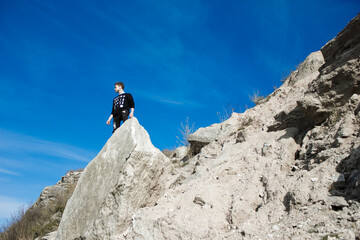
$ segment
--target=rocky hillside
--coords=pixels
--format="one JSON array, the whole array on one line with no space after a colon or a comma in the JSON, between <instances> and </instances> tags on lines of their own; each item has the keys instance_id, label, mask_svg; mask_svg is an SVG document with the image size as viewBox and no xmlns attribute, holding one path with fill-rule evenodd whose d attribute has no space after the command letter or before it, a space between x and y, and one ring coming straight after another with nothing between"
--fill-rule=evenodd
<instances>
[{"instance_id":1,"label":"rocky hillside","mask_svg":"<svg viewBox=\"0 0 360 240\"><path fill-rule=\"evenodd\" d=\"M75 171L71 170L64 176L55 185L47 187L43 190L35 203L27 210L19 209L18 211L11 219L8 226L3 226L0 233L0 240L10 240L21 239L25 240L29 239L33 240L34 238L38 239L48 233L58 229L59 224L68 199L70 198L75 188L77 182L81 174L82 170Z\"/></svg>"},{"instance_id":2,"label":"rocky hillside","mask_svg":"<svg viewBox=\"0 0 360 240\"><path fill-rule=\"evenodd\" d=\"M234 113L227 121L200 129L190 136L191 148L188 153L179 148L175 157L169 159L151 144L150 137L136 119L129 120L111 137L98 155L85 169L65 209L58 231L51 234L47 239L258 239L360 239L360 137L360 14L349 25L319 51L311 54L286 80L282 86L253 108L241 114Z\"/></svg>"},{"instance_id":3,"label":"rocky hillside","mask_svg":"<svg viewBox=\"0 0 360 240\"><path fill-rule=\"evenodd\" d=\"M65 175L55 185L44 188L39 197L36 201L32 207L39 209L47 209L52 208L49 206L59 206L64 205L72 194L80 177L83 170L77 170L75 171L70 171Z\"/></svg>"}]
</instances>

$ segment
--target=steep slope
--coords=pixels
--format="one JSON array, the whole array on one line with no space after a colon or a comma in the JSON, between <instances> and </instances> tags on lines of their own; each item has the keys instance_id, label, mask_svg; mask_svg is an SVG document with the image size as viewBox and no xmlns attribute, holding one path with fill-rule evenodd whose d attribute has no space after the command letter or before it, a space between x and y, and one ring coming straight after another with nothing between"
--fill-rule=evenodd
<instances>
[{"instance_id":1,"label":"steep slope","mask_svg":"<svg viewBox=\"0 0 360 240\"><path fill-rule=\"evenodd\" d=\"M234 113L227 121L200 129L190 136L192 158L187 154L182 154L183 158L169 159L153 146L148 135L135 118L127 121L109 140L96 158L86 167L64 212L57 234L55 239L257 239L326 239L331 238L360 239L360 184L360 142L359 138L360 128L360 17L358 14L343 31L320 50L309 55L303 63L286 80L282 86L253 108L241 114Z\"/></svg>"},{"instance_id":2,"label":"steep slope","mask_svg":"<svg viewBox=\"0 0 360 240\"><path fill-rule=\"evenodd\" d=\"M156 206L141 209L133 216L131 225L124 233L117 235L118 239L317 239L333 237L347 239L360 239L359 193L360 147L359 134L360 84L360 18L358 14L341 33L318 52L312 53L286 81L283 85L260 104L242 114L234 114L228 121L199 130L190 137L196 156L188 160L188 165L177 171L172 180L172 185L158 201Z\"/></svg>"}]
</instances>

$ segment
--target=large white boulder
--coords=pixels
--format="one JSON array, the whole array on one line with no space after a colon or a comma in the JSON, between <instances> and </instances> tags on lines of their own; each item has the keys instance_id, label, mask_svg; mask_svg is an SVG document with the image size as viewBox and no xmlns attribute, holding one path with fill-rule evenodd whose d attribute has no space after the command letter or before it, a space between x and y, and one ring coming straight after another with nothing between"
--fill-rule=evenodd
<instances>
[{"instance_id":1,"label":"large white boulder","mask_svg":"<svg viewBox=\"0 0 360 240\"><path fill-rule=\"evenodd\" d=\"M165 167L169 165L169 159L162 154L161 151L154 147L146 130L139 124L137 119L133 118L124 123L112 136L95 159L91 161L82 174L76 188L65 209L56 237L56 239L62 240L67 239L112 239L114 235L122 232L128 228L135 210L148 206L153 206L162 192L162 186L159 182Z\"/></svg>"}]
</instances>

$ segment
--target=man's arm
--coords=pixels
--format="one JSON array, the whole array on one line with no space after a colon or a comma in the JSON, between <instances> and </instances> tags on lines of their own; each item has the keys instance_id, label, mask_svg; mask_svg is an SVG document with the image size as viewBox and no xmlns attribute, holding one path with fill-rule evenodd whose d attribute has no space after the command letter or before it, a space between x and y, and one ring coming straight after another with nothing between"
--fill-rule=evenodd
<instances>
[{"instance_id":1,"label":"man's arm","mask_svg":"<svg viewBox=\"0 0 360 240\"><path fill-rule=\"evenodd\" d=\"M108 119L106 123L108 125L110 125L111 120L113 119L114 107L114 99L113 101L112 110L111 114Z\"/></svg>"},{"instance_id":2,"label":"man's arm","mask_svg":"<svg viewBox=\"0 0 360 240\"><path fill-rule=\"evenodd\" d=\"M130 114L129 115L131 119L134 115L134 108L131 108L130 110Z\"/></svg>"},{"instance_id":3,"label":"man's arm","mask_svg":"<svg viewBox=\"0 0 360 240\"><path fill-rule=\"evenodd\" d=\"M131 119L134 115L135 104L133 98L131 94L128 94L127 96L128 98L130 110L130 114L129 115Z\"/></svg>"},{"instance_id":4,"label":"man's arm","mask_svg":"<svg viewBox=\"0 0 360 240\"><path fill-rule=\"evenodd\" d=\"M110 125L110 123L113 117L113 114L111 114L106 123L108 125Z\"/></svg>"}]
</instances>

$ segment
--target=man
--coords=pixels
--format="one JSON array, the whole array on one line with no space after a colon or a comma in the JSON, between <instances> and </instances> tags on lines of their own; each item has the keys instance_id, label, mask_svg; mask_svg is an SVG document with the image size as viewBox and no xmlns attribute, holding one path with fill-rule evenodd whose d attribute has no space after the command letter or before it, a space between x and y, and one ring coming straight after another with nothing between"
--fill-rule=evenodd
<instances>
[{"instance_id":1,"label":"man","mask_svg":"<svg viewBox=\"0 0 360 240\"><path fill-rule=\"evenodd\" d=\"M132 118L134 115L134 110L135 106L133 98L131 94L129 93L125 93L124 90L124 83L122 82L118 82L116 83L115 84L115 89L114 89L119 95L113 99L113 105L111 114L107 121L107 125L110 125L111 120L113 119L113 133L114 133L116 129L120 127L121 123L121 121L125 122L128 118L128 117ZM130 109L130 114L129 112Z\"/></svg>"}]
</instances>

